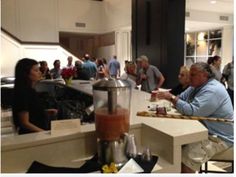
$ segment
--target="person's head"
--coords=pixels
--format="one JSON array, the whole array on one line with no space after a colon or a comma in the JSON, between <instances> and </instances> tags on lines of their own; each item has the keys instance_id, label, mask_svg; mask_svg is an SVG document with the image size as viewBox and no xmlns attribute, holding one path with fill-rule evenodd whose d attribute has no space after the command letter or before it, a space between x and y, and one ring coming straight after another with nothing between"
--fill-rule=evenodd
<instances>
[{"instance_id":1,"label":"person's head","mask_svg":"<svg viewBox=\"0 0 236 177\"><path fill-rule=\"evenodd\" d=\"M78 66L80 61L78 60L76 60L74 64L76 67Z\"/></svg>"},{"instance_id":2,"label":"person's head","mask_svg":"<svg viewBox=\"0 0 236 177\"><path fill-rule=\"evenodd\" d=\"M84 58L86 61L90 59L90 55L88 54L86 54L85 53Z\"/></svg>"},{"instance_id":3,"label":"person's head","mask_svg":"<svg viewBox=\"0 0 236 177\"><path fill-rule=\"evenodd\" d=\"M68 56L67 61L68 61L68 65L72 65L73 57L72 56Z\"/></svg>"},{"instance_id":4,"label":"person's head","mask_svg":"<svg viewBox=\"0 0 236 177\"><path fill-rule=\"evenodd\" d=\"M96 60L97 62L97 66L103 66L103 62L102 59L98 59Z\"/></svg>"},{"instance_id":5,"label":"person's head","mask_svg":"<svg viewBox=\"0 0 236 177\"><path fill-rule=\"evenodd\" d=\"M55 60L53 64L55 69L59 69L60 67L60 60Z\"/></svg>"},{"instance_id":6,"label":"person's head","mask_svg":"<svg viewBox=\"0 0 236 177\"><path fill-rule=\"evenodd\" d=\"M107 64L107 60L104 58L102 58L103 65L104 63L106 65Z\"/></svg>"},{"instance_id":7,"label":"person's head","mask_svg":"<svg viewBox=\"0 0 236 177\"><path fill-rule=\"evenodd\" d=\"M142 68L147 69L149 65L149 61L147 56L143 55L139 57L141 60L141 66Z\"/></svg>"},{"instance_id":8,"label":"person's head","mask_svg":"<svg viewBox=\"0 0 236 177\"><path fill-rule=\"evenodd\" d=\"M82 62L80 60L76 60L75 62L75 66L77 69L82 68Z\"/></svg>"},{"instance_id":9,"label":"person's head","mask_svg":"<svg viewBox=\"0 0 236 177\"><path fill-rule=\"evenodd\" d=\"M187 85L189 85L190 80L189 77L189 68L186 66L182 66L180 69L178 77L180 84L184 86Z\"/></svg>"},{"instance_id":10,"label":"person's head","mask_svg":"<svg viewBox=\"0 0 236 177\"><path fill-rule=\"evenodd\" d=\"M39 62L40 66L40 71L42 72L48 70L48 65L46 61L41 61Z\"/></svg>"},{"instance_id":11,"label":"person's head","mask_svg":"<svg viewBox=\"0 0 236 177\"><path fill-rule=\"evenodd\" d=\"M211 66L204 62L197 62L199 63L195 63L191 66L190 71L190 85L193 87L198 87L202 85L208 81L208 80L214 76L214 75L210 67Z\"/></svg>"},{"instance_id":12,"label":"person's head","mask_svg":"<svg viewBox=\"0 0 236 177\"><path fill-rule=\"evenodd\" d=\"M136 72L136 66L134 62L129 62L128 61L127 66L126 70L127 68L127 73L130 74L135 74Z\"/></svg>"},{"instance_id":13,"label":"person's head","mask_svg":"<svg viewBox=\"0 0 236 177\"><path fill-rule=\"evenodd\" d=\"M40 73L38 62L36 60L27 58L22 58L24 59L19 60L16 65L15 68L15 88L32 87L35 83L41 79L42 75L41 71Z\"/></svg>"},{"instance_id":14,"label":"person's head","mask_svg":"<svg viewBox=\"0 0 236 177\"><path fill-rule=\"evenodd\" d=\"M114 57L112 58L117 59L117 56L115 55L112 56Z\"/></svg>"},{"instance_id":15,"label":"person's head","mask_svg":"<svg viewBox=\"0 0 236 177\"><path fill-rule=\"evenodd\" d=\"M141 67L142 59L140 57L136 59L136 63L137 67L141 68L139 67Z\"/></svg>"},{"instance_id":16,"label":"person's head","mask_svg":"<svg viewBox=\"0 0 236 177\"><path fill-rule=\"evenodd\" d=\"M212 62L213 57L209 57L207 61L207 62L209 65L213 63Z\"/></svg>"},{"instance_id":17,"label":"person's head","mask_svg":"<svg viewBox=\"0 0 236 177\"><path fill-rule=\"evenodd\" d=\"M220 68L221 62L222 61L220 56L214 55L216 56L212 57L212 65L218 68Z\"/></svg>"},{"instance_id":18,"label":"person's head","mask_svg":"<svg viewBox=\"0 0 236 177\"><path fill-rule=\"evenodd\" d=\"M125 64L124 71L127 72L127 69L129 61L127 60L124 61Z\"/></svg>"}]
</instances>

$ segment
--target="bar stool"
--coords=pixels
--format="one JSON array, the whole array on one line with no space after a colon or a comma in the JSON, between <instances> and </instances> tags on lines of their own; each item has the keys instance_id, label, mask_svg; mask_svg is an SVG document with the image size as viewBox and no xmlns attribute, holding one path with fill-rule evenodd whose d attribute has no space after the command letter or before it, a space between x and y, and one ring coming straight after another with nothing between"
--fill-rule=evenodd
<instances>
[{"instance_id":1,"label":"bar stool","mask_svg":"<svg viewBox=\"0 0 236 177\"><path fill-rule=\"evenodd\" d=\"M215 155L209 160L204 164L204 171L202 168L201 166L200 173L209 173L207 172L214 173L234 173L234 147L232 147L222 152ZM208 170L208 163L209 161L226 162L231 163L232 169L232 171L230 172L225 172L214 170Z\"/></svg>"}]
</instances>

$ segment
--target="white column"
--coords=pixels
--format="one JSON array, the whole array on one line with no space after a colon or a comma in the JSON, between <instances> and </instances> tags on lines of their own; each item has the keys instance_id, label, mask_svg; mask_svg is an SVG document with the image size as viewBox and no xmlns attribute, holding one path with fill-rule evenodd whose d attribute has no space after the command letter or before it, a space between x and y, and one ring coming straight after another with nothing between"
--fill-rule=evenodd
<instances>
[{"instance_id":1,"label":"white column","mask_svg":"<svg viewBox=\"0 0 236 177\"><path fill-rule=\"evenodd\" d=\"M222 70L224 66L232 60L233 52L233 26L225 26L223 27L222 42Z\"/></svg>"},{"instance_id":2,"label":"white column","mask_svg":"<svg viewBox=\"0 0 236 177\"><path fill-rule=\"evenodd\" d=\"M120 30L115 32L115 49L117 57L117 58L121 65L121 74L124 73L125 60L131 61L132 60L131 47L131 31L130 29L128 30Z\"/></svg>"}]
</instances>

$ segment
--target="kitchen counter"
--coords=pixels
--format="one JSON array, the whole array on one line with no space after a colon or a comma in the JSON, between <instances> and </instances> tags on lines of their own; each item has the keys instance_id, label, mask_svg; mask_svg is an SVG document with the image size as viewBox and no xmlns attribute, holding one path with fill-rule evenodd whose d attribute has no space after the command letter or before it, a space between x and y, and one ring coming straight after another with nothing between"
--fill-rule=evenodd
<instances>
[{"instance_id":1,"label":"kitchen counter","mask_svg":"<svg viewBox=\"0 0 236 177\"><path fill-rule=\"evenodd\" d=\"M38 161L47 165L55 166L74 167L78 167L82 165L85 159L91 158L96 152L96 143L95 124L86 124L81 126L81 131L76 133L68 133L52 135L49 131L1 138L2 142L1 147L1 169L3 173L12 172L26 172L33 161ZM149 102L150 94L148 93L137 90L132 90L131 103L130 128L130 133L135 134L138 150L141 151L145 147L149 147L152 153L159 156L159 159L152 172L163 173L179 173L181 170L181 146L187 144L202 140L208 138L208 131L200 122L193 120L180 120L164 118L160 118L140 117L136 116L136 112L148 110L148 106L155 104L161 105L165 104L166 100L160 100L156 102ZM72 81L71 87L79 90L92 96L92 84L95 81ZM171 109L170 114L178 114L175 109Z\"/></svg>"}]
</instances>

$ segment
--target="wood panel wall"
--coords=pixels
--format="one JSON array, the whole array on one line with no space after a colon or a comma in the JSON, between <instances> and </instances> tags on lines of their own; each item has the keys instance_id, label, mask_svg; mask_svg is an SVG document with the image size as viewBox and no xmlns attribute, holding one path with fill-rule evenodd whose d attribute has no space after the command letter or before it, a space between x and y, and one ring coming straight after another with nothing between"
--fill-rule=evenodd
<instances>
[{"instance_id":1,"label":"wood panel wall","mask_svg":"<svg viewBox=\"0 0 236 177\"><path fill-rule=\"evenodd\" d=\"M86 53L88 53L92 56L96 57L96 51L98 48L115 44L115 32L111 32L103 34L87 34L83 33L83 34L76 33L60 32L59 35L59 41L61 45L62 45L72 53L76 55L77 57L81 58Z\"/></svg>"}]
</instances>

